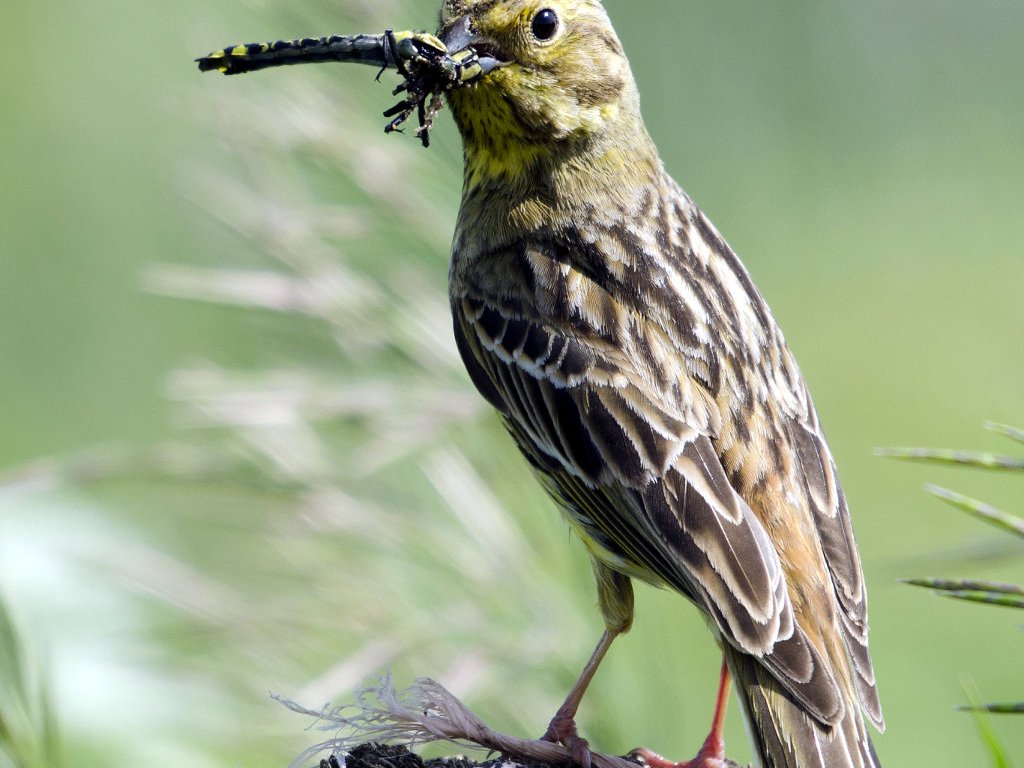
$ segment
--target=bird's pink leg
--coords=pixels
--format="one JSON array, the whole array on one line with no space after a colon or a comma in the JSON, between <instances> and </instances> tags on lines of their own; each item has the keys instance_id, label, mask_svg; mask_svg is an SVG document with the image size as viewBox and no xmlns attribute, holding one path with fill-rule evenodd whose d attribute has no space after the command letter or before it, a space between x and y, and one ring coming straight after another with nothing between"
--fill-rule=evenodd
<instances>
[{"instance_id":1,"label":"bird's pink leg","mask_svg":"<svg viewBox=\"0 0 1024 768\"><path fill-rule=\"evenodd\" d=\"M695 757L691 760L678 763L665 758L645 748L639 748L632 751L631 755L639 757L648 768L726 768L723 732L731 679L727 664L723 657L718 691L711 728L709 734Z\"/></svg>"}]
</instances>

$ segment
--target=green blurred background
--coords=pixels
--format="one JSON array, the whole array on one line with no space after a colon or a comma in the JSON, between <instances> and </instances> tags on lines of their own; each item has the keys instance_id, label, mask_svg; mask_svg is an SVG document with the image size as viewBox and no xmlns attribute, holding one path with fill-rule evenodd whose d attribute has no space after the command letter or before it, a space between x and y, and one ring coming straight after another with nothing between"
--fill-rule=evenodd
<instances>
[{"instance_id":1,"label":"green blurred background","mask_svg":"<svg viewBox=\"0 0 1024 768\"><path fill-rule=\"evenodd\" d=\"M429 152L410 136L382 136L380 112L394 101L366 67L291 68L231 79L197 73L192 58L236 41L435 25L435 0L379 0L134 3L7 0L0 13L5 35L0 97L0 591L21 634L23 658L6 652L0 675L29 677L24 695L0 680L3 727L24 752L0 765L61 765L37 736L55 722L66 765L280 766L323 737L266 696L271 689L317 709L391 667L400 685L427 674L450 686L494 726L525 735L540 733L601 631L586 560L461 372L446 324L446 258L461 179L456 131L442 114ZM871 592L872 643L889 730L876 741L885 765L984 765L988 762L970 716L952 710L975 689L984 701L1020 700L1024 685L1019 631L1010 612L949 603L897 583L900 577L942 575L1020 581L1022 551L921 493L921 483L933 480L1019 511L1019 480L894 463L871 456L874 447L907 444L1000 449L981 421L1024 422L1024 266L1024 4L986 0L735 3L607 0L607 6L632 59L650 129L669 168L737 249L774 309L815 395L850 500ZM614 648L582 710L582 728L600 750L622 752L640 743L679 758L695 750L707 725L717 668L716 651L696 612L676 597L643 588L635 630ZM1024 762L1024 734L1017 720L991 720L1008 751ZM747 755L742 726L729 722L730 754Z\"/></svg>"}]
</instances>

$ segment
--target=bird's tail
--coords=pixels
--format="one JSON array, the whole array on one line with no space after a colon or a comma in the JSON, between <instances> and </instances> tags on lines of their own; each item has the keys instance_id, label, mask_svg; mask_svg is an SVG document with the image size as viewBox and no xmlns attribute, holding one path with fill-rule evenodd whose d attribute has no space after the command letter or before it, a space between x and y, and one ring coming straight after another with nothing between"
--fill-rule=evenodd
<instances>
[{"instance_id":1,"label":"bird's tail","mask_svg":"<svg viewBox=\"0 0 1024 768\"><path fill-rule=\"evenodd\" d=\"M726 645L725 655L744 713L746 726L753 744L756 765L762 768L881 768L855 696L847 697L843 718L831 727L824 726L807 715L802 707L779 685L770 672L757 660Z\"/></svg>"}]
</instances>

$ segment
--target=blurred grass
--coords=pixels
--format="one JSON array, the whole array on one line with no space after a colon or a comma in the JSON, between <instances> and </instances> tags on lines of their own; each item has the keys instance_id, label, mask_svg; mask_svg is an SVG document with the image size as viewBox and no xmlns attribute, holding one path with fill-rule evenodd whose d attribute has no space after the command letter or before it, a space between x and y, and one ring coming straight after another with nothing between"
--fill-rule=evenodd
<instances>
[{"instance_id":1,"label":"blurred grass","mask_svg":"<svg viewBox=\"0 0 1024 768\"><path fill-rule=\"evenodd\" d=\"M445 291L446 257L460 180L458 137L443 115L428 153L411 137L383 137L379 114L392 100L364 69L302 68L232 79L198 75L190 59L230 42L434 24L436 0L327 3L125 4L14 1L0 11L8 36L0 78L0 172L0 376L0 467L12 468L0 490L0 580L30 648L45 648L61 730L77 764L281 765L316 738L266 696L269 688L316 707L391 665L399 682L423 673L439 678L501 729L539 734L601 630L586 560L462 374L449 337ZM1019 651L1007 617L973 607L910 599L896 578L928 571L1018 581L1021 548L931 507L918 489L928 470L873 460L872 447L909 441L965 445L983 417L1017 423L1024 406L1020 292L1024 238L1024 100L1021 96L1023 6L998 2L853 2L837 8L795 2L749 5L607 0L640 82L646 116L669 167L737 248L773 307L814 391L852 506L872 596L872 640L889 732L876 740L885 765L982 764L984 749L967 718L953 711L965 675L992 701L1018 696L1022 677L978 658L978 636L993 659ZM674 596L643 589L636 629L614 649L584 706L583 729L606 751L625 751L640 742L665 754L691 753L706 727L718 661L697 613ZM1012 483L965 476L959 490L1005 507L1020 494ZM991 723L1009 755L1024 755L1020 728ZM746 739L735 716L729 722L730 751L741 759Z\"/></svg>"},{"instance_id":2,"label":"blurred grass","mask_svg":"<svg viewBox=\"0 0 1024 768\"><path fill-rule=\"evenodd\" d=\"M7 768L59 768L65 764L61 747L59 729L48 684L40 670L42 663L28 653L4 601L0 599L0 766Z\"/></svg>"},{"instance_id":3,"label":"blurred grass","mask_svg":"<svg viewBox=\"0 0 1024 768\"><path fill-rule=\"evenodd\" d=\"M915 578L905 580L908 584L927 588L942 596L977 604L1024 609L1024 586L973 579ZM966 467L990 471L1019 473L1024 471L1024 462L1018 457L979 452L898 448L879 451L883 455L900 459L942 466ZM1010 765L1012 761L990 722L989 715L1024 714L1024 702L983 703L975 686L967 685L967 693L971 703L959 709L973 713L979 735L989 754L991 764L999 768ZM986 503L935 485L927 485L926 491L980 521L992 525L1002 532L1024 540L1024 519L996 508ZM986 422L986 429L1024 444L1024 433L1018 428ZM986 659L994 666L1018 666L1016 659L1004 660L986 655Z\"/></svg>"}]
</instances>

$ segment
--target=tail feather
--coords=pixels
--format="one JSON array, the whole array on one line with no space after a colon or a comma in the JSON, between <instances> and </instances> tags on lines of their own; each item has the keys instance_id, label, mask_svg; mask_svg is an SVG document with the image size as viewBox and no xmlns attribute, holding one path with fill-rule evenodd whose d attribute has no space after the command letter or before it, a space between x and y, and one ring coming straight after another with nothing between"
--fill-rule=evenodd
<instances>
[{"instance_id":1,"label":"tail feather","mask_svg":"<svg viewBox=\"0 0 1024 768\"><path fill-rule=\"evenodd\" d=\"M804 707L776 681L772 674L755 658L726 646L726 658L744 711L747 727L754 747L755 764L761 768L880 768L880 763L866 728L856 696L847 697L842 717L831 727L825 726L806 714Z\"/></svg>"}]
</instances>

